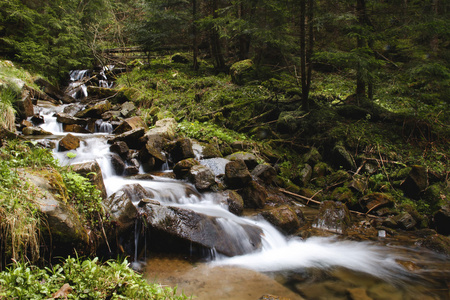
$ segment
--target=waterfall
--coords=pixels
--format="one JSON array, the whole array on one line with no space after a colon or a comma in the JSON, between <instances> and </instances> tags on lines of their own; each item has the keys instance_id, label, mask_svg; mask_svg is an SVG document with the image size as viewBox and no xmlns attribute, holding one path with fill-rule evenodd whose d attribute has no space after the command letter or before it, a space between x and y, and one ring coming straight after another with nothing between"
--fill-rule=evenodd
<instances>
[{"instance_id":1,"label":"waterfall","mask_svg":"<svg viewBox=\"0 0 450 300\"><path fill-rule=\"evenodd\" d=\"M69 72L70 78L71 83L70 81L68 88L67 86L67 93L72 97L76 99L80 99L84 98L88 96L87 87L83 81L84 79L89 77L89 70L73 70Z\"/></svg>"}]
</instances>

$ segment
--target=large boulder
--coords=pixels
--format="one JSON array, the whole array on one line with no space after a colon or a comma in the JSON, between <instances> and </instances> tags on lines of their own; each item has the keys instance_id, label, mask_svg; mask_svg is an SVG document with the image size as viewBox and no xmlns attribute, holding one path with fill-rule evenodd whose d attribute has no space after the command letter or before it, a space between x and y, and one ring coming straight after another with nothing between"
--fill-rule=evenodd
<instances>
[{"instance_id":1,"label":"large boulder","mask_svg":"<svg viewBox=\"0 0 450 300\"><path fill-rule=\"evenodd\" d=\"M27 89L22 89L21 99L16 101L14 104L17 112L17 114L21 119L25 119L34 115L34 107L31 98L30 91Z\"/></svg>"},{"instance_id":2,"label":"large boulder","mask_svg":"<svg viewBox=\"0 0 450 300\"><path fill-rule=\"evenodd\" d=\"M267 164L259 164L259 165L255 167L251 173L251 175L256 177L263 181L264 183L269 185L272 184L277 174L276 170L271 165Z\"/></svg>"},{"instance_id":3,"label":"large boulder","mask_svg":"<svg viewBox=\"0 0 450 300\"><path fill-rule=\"evenodd\" d=\"M245 187L237 191L239 192L239 193L242 197L244 202L244 206L247 208L256 208L254 209L262 208L265 206L268 196L268 192L263 186L258 183L254 181L250 181Z\"/></svg>"},{"instance_id":4,"label":"large boulder","mask_svg":"<svg viewBox=\"0 0 450 300\"><path fill-rule=\"evenodd\" d=\"M241 188L245 186L251 182L252 178L250 173L244 161L242 160L234 160L236 161L231 161L226 164L225 169L225 181L227 185L231 188Z\"/></svg>"},{"instance_id":5,"label":"large boulder","mask_svg":"<svg viewBox=\"0 0 450 300\"><path fill-rule=\"evenodd\" d=\"M105 186L104 184L102 172L100 166L97 161L90 161L88 162L80 163L71 165L71 168L77 173L89 179L90 182L97 187L97 189L101 191L101 195L102 199L106 199L107 195Z\"/></svg>"},{"instance_id":6,"label":"large boulder","mask_svg":"<svg viewBox=\"0 0 450 300\"><path fill-rule=\"evenodd\" d=\"M265 219L276 227L288 234L291 234L297 231L301 225L305 222L302 212L299 209L297 210L287 205L282 205L282 206L274 208L270 210L262 212L261 214L263 217Z\"/></svg>"},{"instance_id":7,"label":"large boulder","mask_svg":"<svg viewBox=\"0 0 450 300\"><path fill-rule=\"evenodd\" d=\"M211 217L186 208L148 204L141 208L141 215L145 216L145 222L151 230L150 248L159 250L176 251L190 253L196 250L213 249L219 253L228 256L233 256L253 252L261 247L261 229L252 225L245 223L238 224L233 221L225 221L221 218ZM239 232L239 235L234 233Z\"/></svg>"},{"instance_id":8,"label":"large boulder","mask_svg":"<svg viewBox=\"0 0 450 300\"><path fill-rule=\"evenodd\" d=\"M61 112L60 112L56 114L56 118L58 122L69 125L76 124L82 126L86 126L88 122L87 119L79 118L73 116L67 113Z\"/></svg>"},{"instance_id":9,"label":"large boulder","mask_svg":"<svg viewBox=\"0 0 450 300\"><path fill-rule=\"evenodd\" d=\"M143 128L145 127L145 123L142 119L141 117L137 116L129 118L123 120L118 127L115 128L113 132L115 134L120 134L134 129Z\"/></svg>"},{"instance_id":10,"label":"large boulder","mask_svg":"<svg viewBox=\"0 0 450 300\"><path fill-rule=\"evenodd\" d=\"M429 182L428 181L428 175L427 168L423 166L413 165L407 177L402 184L401 188L407 196L412 197L410 198L416 199L419 197L420 193L424 191L428 186Z\"/></svg>"},{"instance_id":11,"label":"large boulder","mask_svg":"<svg viewBox=\"0 0 450 300\"><path fill-rule=\"evenodd\" d=\"M107 100L103 100L101 101L96 103L75 114L75 117L82 118L91 118L100 119L102 115L102 114L111 109L111 103Z\"/></svg>"},{"instance_id":12,"label":"large boulder","mask_svg":"<svg viewBox=\"0 0 450 300\"><path fill-rule=\"evenodd\" d=\"M25 135L31 135L35 136L42 135L52 135L52 133L45 130L39 127L36 127L32 126L30 127L26 127L22 129L22 133Z\"/></svg>"},{"instance_id":13,"label":"large boulder","mask_svg":"<svg viewBox=\"0 0 450 300\"><path fill-rule=\"evenodd\" d=\"M196 165L200 165L198 161L192 158L191 158L183 160L174 165L173 171L177 179L186 179L189 177L190 171L191 168Z\"/></svg>"},{"instance_id":14,"label":"large boulder","mask_svg":"<svg viewBox=\"0 0 450 300\"><path fill-rule=\"evenodd\" d=\"M64 103L68 104L71 103L76 102L76 99L68 95L55 86L49 82L42 78L39 78L35 80L36 84L41 87L42 90L51 97L60 100Z\"/></svg>"},{"instance_id":15,"label":"large boulder","mask_svg":"<svg viewBox=\"0 0 450 300\"><path fill-rule=\"evenodd\" d=\"M342 167L346 170L356 170L356 163L353 157L342 144L338 143L339 144L336 144L332 151L333 159L335 161L333 161L336 167Z\"/></svg>"},{"instance_id":16,"label":"large boulder","mask_svg":"<svg viewBox=\"0 0 450 300\"><path fill-rule=\"evenodd\" d=\"M258 164L256 156L254 154L247 152L236 152L234 153L229 155L225 157L227 159L231 161L240 160L244 161L248 169L251 170L255 168Z\"/></svg>"},{"instance_id":17,"label":"large boulder","mask_svg":"<svg viewBox=\"0 0 450 300\"><path fill-rule=\"evenodd\" d=\"M189 171L189 177L191 181L195 186L198 190L205 190L209 188L215 184L215 177L213 173L207 166L201 165L194 165Z\"/></svg>"},{"instance_id":18,"label":"large boulder","mask_svg":"<svg viewBox=\"0 0 450 300\"><path fill-rule=\"evenodd\" d=\"M447 204L443 206L434 214L433 219L435 227L437 232L444 235L450 235L450 204Z\"/></svg>"},{"instance_id":19,"label":"large boulder","mask_svg":"<svg viewBox=\"0 0 450 300\"><path fill-rule=\"evenodd\" d=\"M136 107L134 103L130 101L123 103L121 107L120 113L124 118L128 118L133 114L136 112Z\"/></svg>"},{"instance_id":20,"label":"large boulder","mask_svg":"<svg viewBox=\"0 0 450 300\"><path fill-rule=\"evenodd\" d=\"M156 168L160 168L166 161L166 158L164 154L156 148L153 147L152 144L147 141L147 142L143 148L139 151L139 158L142 163L145 172L148 172Z\"/></svg>"},{"instance_id":21,"label":"large boulder","mask_svg":"<svg viewBox=\"0 0 450 300\"><path fill-rule=\"evenodd\" d=\"M58 146L58 151L65 151L77 149L80 145L80 139L77 137L69 133L59 141Z\"/></svg>"},{"instance_id":22,"label":"large boulder","mask_svg":"<svg viewBox=\"0 0 450 300\"><path fill-rule=\"evenodd\" d=\"M113 194L104 201L105 206L112 220L117 226L119 233L126 233L133 229L135 224L136 219L138 216L138 212L136 208L135 203L137 203L143 199L153 198L155 196L149 191L148 191L138 184L131 184L125 186L121 189Z\"/></svg>"},{"instance_id":23,"label":"large boulder","mask_svg":"<svg viewBox=\"0 0 450 300\"><path fill-rule=\"evenodd\" d=\"M225 190L217 194L217 196L220 200L220 202L228 206L228 210L232 213L236 215L242 215L244 208L244 202L242 198L236 191L232 190Z\"/></svg>"},{"instance_id":24,"label":"large boulder","mask_svg":"<svg viewBox=\"0 0 450 300\"><path fill-rule=\"evenodd\" d=\"M58 245L58 247L65 248L68 246L80 247L80 250L89 246L89 235L81 220L81 218L79 214L65 203L57 198L54 194L53 189L49 182L49 180L42 175L27 173L26 178L41 192L37 193L41 196L36 201L39 206L39 210L43 215L46 221L44 226L40 230L48 240L54 245Z\"/></svg>"},{"instance_id":25,"label":"large boulder","mask_svg":"<svg viewBox=\"0 0 450 300\"><path fill-rule=\"evenodd\" d=\"M232 82L239 85L242 85L247 82L255 78L255 71L254 67L253 62L250 58L246 60L240 61L233 64L230 68L230 73Z\"/></svg>"},{"instance_id":26,"label":"large boulder","mask_svg":"<svg viewBox=\"0 0 450 300\"><path fill-rule=\"evenodd\" d=\"M169 140L173 140L175 138L177 126L177 122L172 118L167 118L159 120L155 123L154 127L149 130L145 135L146 139L154 135L157 135Z\"/></svg>"},{"instance_id":27,"label":"large boulder","mask_svg":"<svg viewBox=\"0 0 450 300\"><path fill-rule=\"evenodd\" d=\"M136 128L138 129L131 130L118 135L117 135L108 141L108 143L113 144L118 141L122 141L126 143L130 149L140 149L144 146L143 142L140 138L144 136L145 130L144 128Z\"/></svg>"},{"instance_id":28,"label":"large boulder","mask_svg":"<svg viewBox=\"0 0 450 300\"><path fill-rule=\"evenodd\" d=\"M124 159L128 158L129 154L129 148L127 144L123 141L116 141L118 142L114 142L110 147L110 151L117 154Z\"/></svg>"},{"instance_id":29,"label":"large boulder","mask_svg":"<svg viewBox=\"0 0 450 300\"><path fill-rule=\"evenodd\" d=\"M166 147L167 151L169 152L174 163L176 163L182 160L190 158L195 158L195 154L193 148L191 139L183 138L176 141L169 143Z\"/></svg>"}]
</instances>

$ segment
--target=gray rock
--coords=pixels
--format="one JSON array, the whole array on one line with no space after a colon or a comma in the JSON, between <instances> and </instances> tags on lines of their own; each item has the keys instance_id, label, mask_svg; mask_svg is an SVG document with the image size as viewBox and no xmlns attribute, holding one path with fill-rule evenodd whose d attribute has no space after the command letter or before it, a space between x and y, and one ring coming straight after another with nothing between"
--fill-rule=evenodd
<instances>
[{"instance_id":1,"label":"gray rock","mask_svg":"<svg viewBox=\"0 0 450 300\"><path fill-rule=\"evenodd\" d=\"M212 171L207 167L203 165L194 165L189 171L189 177L196 187L197 189L201 190L205 190L209 188L213 185L215 184L215 177Z\"/></svg>"}]
</instances>

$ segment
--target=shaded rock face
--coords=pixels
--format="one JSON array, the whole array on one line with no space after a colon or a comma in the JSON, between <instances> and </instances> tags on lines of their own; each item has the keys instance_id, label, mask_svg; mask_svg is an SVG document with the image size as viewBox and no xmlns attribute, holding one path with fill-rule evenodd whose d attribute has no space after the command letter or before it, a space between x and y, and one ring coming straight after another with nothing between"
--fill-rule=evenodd
<instances>
[{"instance_id":1,"label":"shaded rock face","mask_svg":"<svg viewBox=\"0 0 450 300\"><path fill-rule=\"evenodd\" d=\"M194 166L199 165L198 161L192 158L188 159L186 159L179 162L174 166L173 171L177 179L184 179L188 178L190 171L190 169Z\"/></svg>"},{"instance_id":2,"label":"shaded rock face","mask_svg":"<svg viewBox=\"0 0 450 300\"><path fill-rule=\"evenodd\" d=\"M47 223L41 230L42 233L49 238L54 245L58 245L61 247L69 245L80 245L86 248L89 244L89 236L81 221L80 216L74 210L70 208L63 202L56 199L52 192L52 188L48 181L48 179L42 176L34 174L27 174L26 176L30 181L40 192L40 197L36 200Z\"/></svg>"},{"instance_id":3,"label":"shaded rock face","mask_svg":"<svg viewBox=\"0 0 450 300\"><path fill-rule=\"evenodd\" d=\"M292 208L287 205L285 205L266 211L262 212L261 215L269 222L286 233L291 234L298 230L299 227L304 223L304 219L302 214L300 210L296 211Z\"/></svg>"},{"instance_id":4,"label":"shaded rock face","mask_svg":"<svg viewBox=\"0 0 450 300\"><path fill-rule=\"evenodd\" d=\"M138 129L131 130L118 135L117 135L110 140L109 141L110 144L114 144L116 142L121 141L125 142L128 146L129 148L134 149L139 149L143 147L143 143L140 139L144 134L146 129L142 128L138 128Z\"/></svg>"},{"instance_id":5,"label":"shaded rock face","mask_svg":"<svg viewBox=\"0 0 450 300\"><path fill-rule=\"evenodd\" d=\"M237 152L235 153L234 153L225 157L227 159L231 161L239 160L243 160L249 170L254 169L258 164L256 156L254 154L247 152Z\"/></svg>"},{"instance_id":6,"label":"shaded rock face","mask_svg":"<svg viewBox=\"0 0 450 300\"><path fill-rule=\"evenodd\" d=\"M102 114L111 109L111 104L108 100L104 100L97 103L92 106L81 111L75 114L75 117L82 118L93 118L100 119L102 115Z\"/></svg>"},{"instance_id":7,"label":"shaded rock face","mask_svg":"<svg viewBox=\"0 0 450 300\"><path fill-rule=\"evenodd\" d=\"M265 164L261 164L257 166L256 166L254 170L252 171L251 175L257 177L263 181L264 183L269 185L272 184L277 174L276 170L272 166Z\"/></svg>"},{"instance_id":8,"label":"shaded rock face","mask_svg":"<svg viewBox=\"0 0 450 300\"><path fill-rule=\"evenodd\" d=\"M427 168L423 166L419 166L415 165L417 166L413 166L410 172L404 182L402 183L401 188L405 193L408 196L414 199L418 198L420 193L425 190L428 186L428 175Z\"/></svg>"},{"instance_id":9,"label":"shaded rock face","mask_svg":"<svg viewBox=\"0 0 450 300\"><path fill-rule=\"evenodd\" d=\"M435 227L437 232L444 235L450 235L450 205L446 205L440 208L440 210L434 214L433 218Z\"/></svg>"},{"instance_id":10,"label":"shaded rock face","mask_svg":"<svg viewBox=\"0 0 450 300\"><path fill-rule=\"evenodd\" d=\"M244 161L242 160L231 161L225 165L225 180L226 184L233 188L241 188L245 186L252 180L251 175Z\"/></svg>"},{"instance_id":11,"label":"shaded rock face","mask_svg":"<svg viewBox=\"0 0 450 300\"><path fill-rule=\"evenodd\" d=\"M356 170L356 163L352 155L346 150L344 146L338 144L333 148L332 153L334 161L334 164L338 167L342 166L344 169L351 170Z\"/></svg>"},{"instance_id":12,"label":"shaded rock face","mask_svg":"<svg viewBox=\"0 0 450 300\"><path fill-rule=\"evenodd\" d=\"M394 200L391 195L383 193L380 193L376 192L378 193L373 193L366 195L360 199L359 203L362 207L363 212L370 212L378 209L384 207L391 206L394 204Z\"/></svg>"},{"instance_id":13,"label":"shaded rock face","mask_svg":"<svg viewBox=\"0 0 450 300\"><path fill-rule=\"evenodd\" d=\"M217 195L220 197L220 201L228 206L228 210L232 213L236 215L242 215L244 208L244 202L242 198L236 191L232 190L226 190Z\"/></svg>"},{"instance_id":14,"label":"shaded rock face","mask_svg":"<svg viewBox=\"0 0 450 300\"><path fill-rule=\"evenodd\" d=\"M53 98L60 100L64 103L69 104L67 103L72 103L76 101L74 98L66 94L62 91L53 85L49 82L41 78L35 79L35 83L40 86L43 91L48 95Z\"/></svg>"},{"instance_id":15,"label":"shaded rock face","mask_svg":"<svg viewBox=\"0 0 450 300\"><path fill-rule=\"evenodd\" d=\"M156 148L152 146L151 142L147 142L143 148L139 151L139 158L143 165L144 171L148 172L156 168L159 168L165 163L166 159L165 155Z\"/></svg>"},{"instance_id":16,"label":"shaded rock face","mask_svg":"<svg viewBox=\"0 0 450 300\"><path fill-rule=\"evenodd\" d=\"M145 198L153 198L154 195L150 192L144 189L141 185L137 184L130 184L132 185L127 185L109 197L104 201L105 206L113 221L116 222L119 234L125 233L130 230L134 229L135 222L138 216L138 212L134 204Z\"/></svg>"},{"instance_id":17,"label":"shaded rock face","mask_svg":"<svg viewBox=\"0 0 450 300\"><path fill-rule=\"evenodd\" d=\"M255 181L251 181L251 182L247 184L247 186L243 188L238 191L239 193L242 197L244 201L244 204L246 208L262 208L264 207L267 200L268 194L267 190L261 185Z\"/></svg>"},{"instance_id":18,"label":"shaded rock face","mask_svg":"<svg viewBox=\"0 0 450 300\"><path fill-rule=\"evenodd\" d=\"M313 227L339 233L344 233L351 224L351 219L350 214L346 206L340 202L328 201L323 201L320 206L319 212L314 222Z\"/></svg>"},{"instance_id":19,"label":"shaded rock face","mask_svg":"<svg viewBox=\"0 0 450 300\"><path fill-rule=\"evenodd\" d=\"M71 165L72 169L77 173L89 179L90 182L94 185L101 191L101 195L102 199L106 199L107 195L105 186L104 184L102 172L100 166L97 161L92 161L84 163L76 164Z\"/></svg>"},{"instance_id":20,"label":"shaded rock face","mask_svg":"<svg viewBox=\"0 0 450 300\"><path fill-rule=\"evenodd\" d=\"M214 249L219 253L229 256L240 255L254 251L261 247L261 230L249 224L240 224L232 223L221 218L212 217L198 213L188 209L175 207L149 204L140 209L140 214L145 216L145 221L151 231L151 247L161 250L168 249L177 249L181 252L185 252L189 253L191 246L210 249Z\"/></svg>"},{"instance_id":21,"label":"shaded rock face","mask_svg":"<svg viewBox=\"0 0 450 300\"><path fill-rule=\"evenodd\" d=\"M172 159L174 163L176 163L184 159L193 158L195 158L195 154L192 145L192 141L189 139L180 139L176 141L167 145L167 149L170 154Z\"/></svg>"},{"instance_id":22,"label":"shaded rock face","mask_svg":"<svg viewBox=\"0 0 450 300\"><path fill-rule=\"evenodd\" d=\"M113 133L115 134L119 134L132 130L145 127L145 124L141 117L137 116L129 118L128 118L122 121L119 126L114 129Z\"/></svg>"}]
</instances>

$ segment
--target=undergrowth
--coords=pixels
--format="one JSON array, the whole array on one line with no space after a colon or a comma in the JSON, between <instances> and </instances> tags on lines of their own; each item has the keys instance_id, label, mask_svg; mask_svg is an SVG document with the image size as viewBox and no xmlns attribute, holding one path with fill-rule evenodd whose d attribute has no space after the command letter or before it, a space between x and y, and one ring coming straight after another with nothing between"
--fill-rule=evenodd
<instances>
[{"instance_id":1,"label":"undergrowth","mask_svg":"<svg viewBox=\"0 0 450 300\"><path fill-rule=\"evenodd\" d=\"M0 299L47 299L52 298L65 283L70 286L65 296L58 296L58 298L73 299L161 299L188 299L184 294L177 295L177 289L149 283L141 275L134 272L130 267L126 259L121 262L111 261L101 264L97 258L83 260L79 258L68 257L59 264L41 269L26 263L16 263L0 274Z\"/></svg>"}]
</instances>

